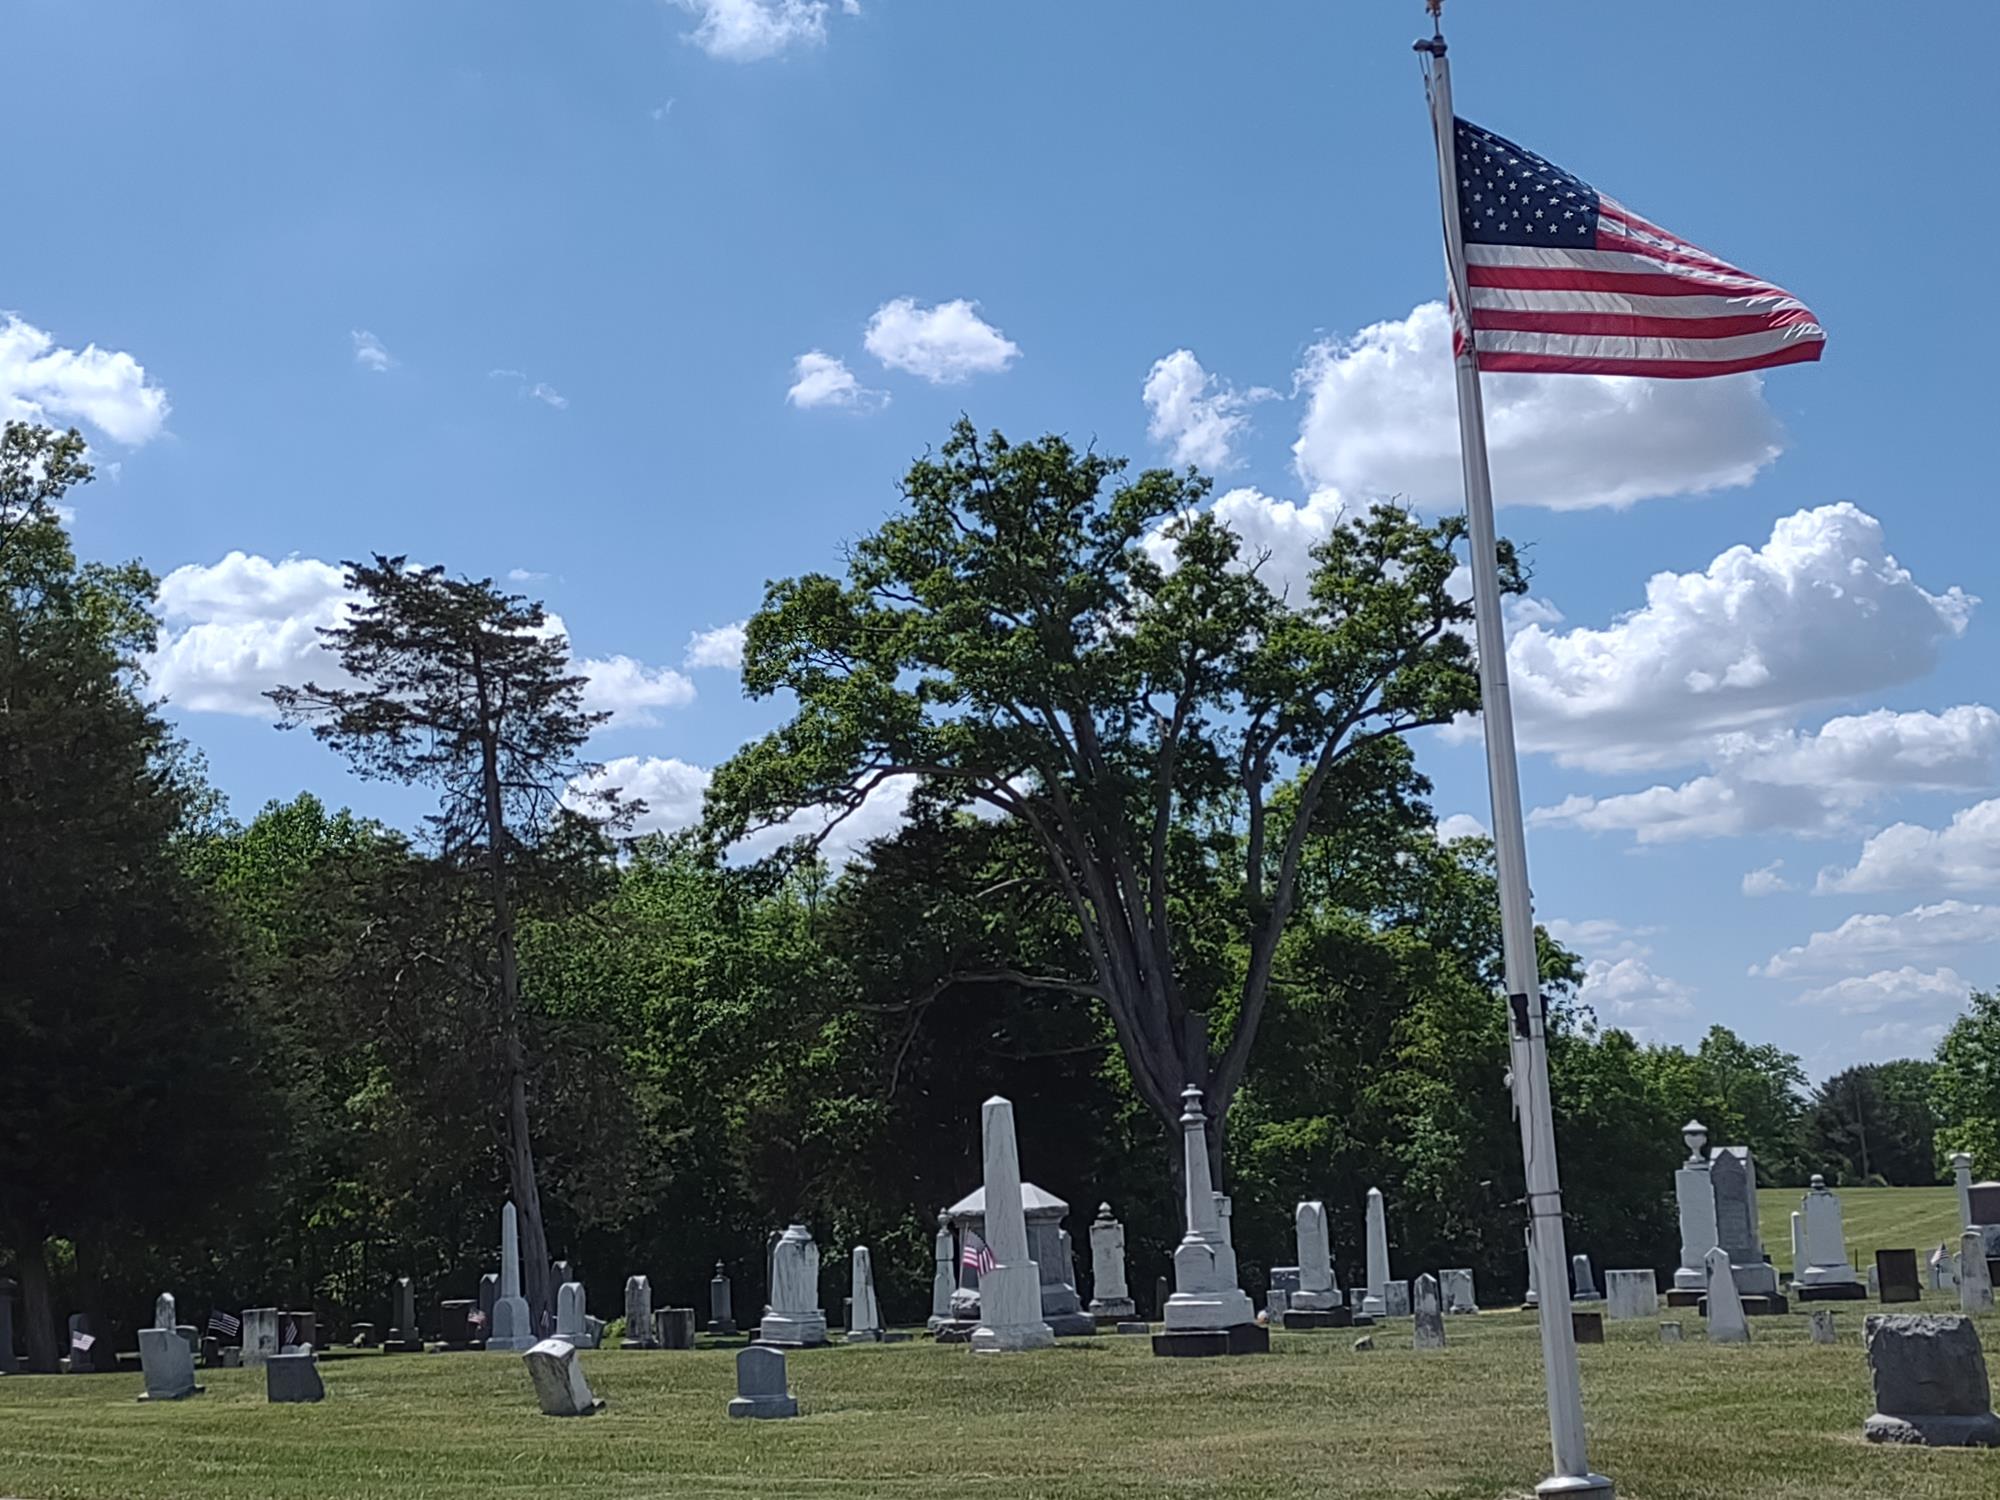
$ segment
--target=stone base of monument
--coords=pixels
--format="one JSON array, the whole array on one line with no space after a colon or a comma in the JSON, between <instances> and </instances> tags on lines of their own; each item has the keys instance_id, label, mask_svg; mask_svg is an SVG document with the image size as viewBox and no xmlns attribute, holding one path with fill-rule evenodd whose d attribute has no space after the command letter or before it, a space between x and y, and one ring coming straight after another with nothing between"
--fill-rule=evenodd
<instances>
[{"instance_id":1,"label":"stone base of monument","mask_svg":"<svg viewBox=\"0 0 2000 1500\"><path fill-rule=\"evenodd\" d=\"M1057 1337L1071 1337L1093 1335L1097 1330L1097 1320L1089 1314L1081 1312L1058 1314L1051 1314L1044 1312L1042 1319Z\"/></svg>"},{"instance_id":2,"label":"stone base of monument","mask_svg":"<svg viewBox=\"0 0 2000 1500\"><path fill-rule=\"evenodd\" d=\"M1133 1319L1137 1313L1134 1302L1128 1297L1106 1301L1094 1300L1089 1304L1088 1313L1098 1325L1112 1324Z\"/></svg>"},{"instance_id":3,"label":"stone base of monument","mask_svg":"<svg viewBox=\"0 0 2000 1500\"><path fill-rule=\"evenodd\" d=\"M739 1331L738 1326L733 1318L710 1320L705 1326L704 1330L709 1336L724 1337L729 1337L737 1335Z\"/></svg>"},{"instance_id":4,"label":"stone base of monument","mask_svg":"<svg viewBox=\"0 0 2000 1500\"><path fill-rule=\"evenodd\" d=\"M1352 1327L1355 1320L1351 1310L1344 1307L1322 1309L1288 1309L1280 1319L1281 1326L1288 1331L1310 1331Z\"/></svg>"},{"instance_id":5,"label":"stone base of monument","mask_svg":"<svg viewBox=\"0 0 2000 1500\"><path fill-rule=\"evenodd\" d=\"M870 1329L860 1330L850 1329L844 1335L844 1342L848 1344L873 1343L885 1342L885 1335L881 1329Z\"/></svg>"},{"instance_id":6,"label":"stone base of monument","mask_svg":"<svg viewBox=\"0 0 2000 1500\"><path fill-rule=\"evenodd\" d=\"M381 1342L380 1349L386 1353L423 1353L425 1346L421 1339L396 1337L393 1330L392 1335Z\"/></svg>"},{"instance_id":7,"label":"stone base of monument","mask_svg":"<svg viewBox=\"0 0 2000 1500\"><path fill-rule=\"evenodd\" d=\"M1850 1301L1867 1300L1867 1288L1859 1280L1851 1282L1833 1282L1814 1284L1793 1283L1791 1291L1796 1300L1802 1303L1821 1301Z\"/></svg>"},{"instance_id":8,"label":"stone base of monument","mask_svg":"<svg viewBox=\"0 0 2000 1500\"><path fill-rule=\"evenodd\" d=\"M756 1343L780 1347L815 1347L828 1343L826 1320L822 1314L774 1313L767 1313L760 1323Z\"/></svg>"},{"instance_id":9,"label":"stone base of monument","mask_svg":"<svg viewBox=\"0 0 2000 1500\"><path fill-rule=\"evenodd\" d=\"M1787 1314L1789 1310L1789 1302L1783 1294L1743 1294L1738 1297L1743 1311L1747 1316L1771 1316ZM1675 1303L1670 1293L1669 1307L1692 1305L1700 1316L1707 1317L1707 1296L1703 1293L1694 1304Z\"/></svg>"},{"instance_id":10,"label":"stone base of monument","mask_svg":"<svg viewBox=\"0 0 2000 1500\"><path fill-rule=\"evenodd\" d=\"M1269 1328L1255 1323L1248 1323L1217 1330L1179 1330L1152 1334L1152 1346L1155 1356L1180 1357L1209 1357L1269 1353Z\"/></svg>"},{"instance_id":11,"label":"stone base of monument","mask_svg":"<svg viewBox=\"0 0 2000 1500\"><path fill-rule=\"evenodd\" d=\"M1675 1287L1665 1292L1665 1304L1671 1308L1697 1308L1705 1301L1705 1292L1700 1290Z\"/></svg>"},{"instance_id":12,"label":"stone base of monument","mask_svg":"<svg viewBox=\"0 0 2000 1500\"><path fill-rule=\"evenodd\" d=\"M1115 1326L1115 1332L1120 1335L1149 1335L1152 1331L1152 1325L1148 1322L1134 1320L1118 1322Z\"/></svg>"}]
</instances>

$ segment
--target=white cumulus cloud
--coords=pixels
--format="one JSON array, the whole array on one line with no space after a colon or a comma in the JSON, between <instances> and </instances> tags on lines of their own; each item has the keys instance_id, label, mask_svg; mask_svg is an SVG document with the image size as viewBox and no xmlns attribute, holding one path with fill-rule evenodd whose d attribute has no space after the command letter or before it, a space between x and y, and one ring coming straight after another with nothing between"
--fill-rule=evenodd
<instances>
[{"instance_id":1,"label":"white cumulus cloud","mask_svg":"<svg viewBox=\"0 0 2000 1500\"><path fill-rule=\"evenodd\" d=\"M1565 509L1627 505L1651 497L1696 493L1746 484L1783 449L1783 435L1754 374L1684 382L1601 376L1499 374L1484 378L1488 438L1496 502ZM1308 403L1294 451L1297 469L1309 488L1327 487L1366 497L1401 495L1425 509L1456 509L1463 501L1449 323L1442 303L1425 303L1404 319L1371 325L1350 339L1321 342L1309 352L1294 381Z\"/></svg>"},{"instance_id":2,"label":"white cumulus cloud","mask_svg":"<svg viewBox=\"0 0 2000 1500\"><path fill-rule=\"evenodd\" d=\"M673 0L677 6L698 19L687 39L711 57L737 62L761 61L781 54L791 48L819 46L826 42L828 7L824 0ZM858 9L848 9L846 14L858 14Z\"/></svg>"},{"instance_id":3,"label":"white cumulus cloud","mask_svg":"<svg viewBox=\"0 0 2000 1500\"><path fill-rule=\"evenodd\" d=\"M383 373L399 363L371 331L357 329L350 332L355 364L377 373Z\"/></svg>"},{"instance_id":4,"label":"white cumulus cloud","mask_svg":"<svg viewBox=\"0 0 2000 1500\"><path fill-rule=\"evenodd\" d=\"M746 622L741 621L692 634L684 654L683 665L690 669L710 669L737 670L741 667L746 636Z\"/></svg>"},{"instance_id":5,"label":"white cumulus cloud","mask_svg":"<svg viewBox=\"0 0 2000 1500\"><path fill-rule=\"evenodd\" d=\"M1578 991L1578 999L1601 1018L1621 1025L1687 1017L1694 1013L1694 990L1688 985L1656 973L1640 956L1617 959L1593 959L1586 964L1584 980Z\"/></svg>"},{"instance_id":6,"label":"white cumulus cloud","mask_svg":"<svg viewBox=\"0 0 2000 1500\"><path fill-rule=\"evenodd\" d=\"M1852 868L1822 870L1815 887L1818 892L1869 892L1913 888L1984 892L2000 890L2000 799L1990 799L1958 811L1944 828L1934 829L1901 821L1869 837Z\"/></svg>"},{"instance_id":7,"label":"white cumulus cloud","mask_svg":"<svg viewBox=\"0 0 2000 1500\"><path fill-rule=\"evenodd\" d=\"M1149 412L1148 436L1169 449L1172 463L1217 470L1229 467L1233 460L1232 444L1248 424L1248 406L1272 393L1258 388L1241 394L1206 370L1191 350L1180 348L1154 362L1142 387L1142 399Z\"/></svg>"},{"instance_id":8,"label":"white cumulus cloud","mask_svg":"<svg viewBox=\"0 0 2000 1500\"><path fill-rule=\"evenodd\" d=\"M873 410L887 405L890 399L889 392L864 387L842 359L814 348L794 359L794 382L787 391L785 399L800 409L831 407L858 410Z\"/></svg>"},{"instance_id":9,"label":"white cumulus cloud","mask_svg":"<svg viewBox=\"0 0 2000 1500\"><path fill-rule=\"evenodd\" d=\"M1812 933L1805 943L1780 951L1762 965L1751 967L1751 975L1777 979L1803 975L1860 973L1886 960L1921 966L1935 964L1940 955L1989 945L2000 939L2000 907L1949 899L1896 914L1880 913L1855 914L1832 929Z\"/></svg>"},{"instance_id":10,"label":"white cumulus cloud","mask_svg":"<svg viewBox=\"0 0 2000 1500\"><path fill-rule=\"evenodd\" d=\"M138 447L161 434L170 408L165 390L149 381L144 368L129 352L103 350L93 343L80 350L58 346L53 335L9 312L0 323L0 423L12 421L58 425L81 422L112 441L130 447Z\"/></svg>"},{"instance_id":11,"label":"white cumulus cloud","mask_svg":"<svg viewBox=\"0 0 2000 1500\"><path fill-rule=\"evenodd\" d=\"M1794 1004L1829 1007L1843 1014L1866 1014L1909 1007L1942 1007L1956 1010L1970 994L1971 985L1950 966L1928 971L1906 965L1896 969L1884 969L1865 975L1852 975L1824 986L1807 990L1795 997Z\"/></svg>"},{"instance_id":12,"label":"white cumulus cloud","mask_svg":"<svg viewBox=\"0 0 2000 1500\"><path fill-rule=\"evenodd\" d=\"M1647 583L1645 604L1606 627L1528 625L1513 636L1509 657L1517 722L1523 747L1552 753L1563 763L1611 771L1691 760L1717 734L1769 725L1807 706L1875 691L1922 677L1938 662L1941 645L1963 634L1977 600L1955 586L1929 593L1887 550L1879 521L1844 501L1781 518L1763 547L1733 546L1699 572L1657 574Z\"/></svg>"},{"instance_id":13,"label":"white cumulus cloud","mask_svg":"<svg viewBox=\"0 0 2000 1500\"><path fill-rule=\"evenodd\" d=\"M1759 897L1787 892L1796 889L1795 885L1780 873L1784 864L1783 859L1777 859L1768 865L1745 873L1741 882L1742 893L1748 897Z\"/></svg>"},{"instance_id":14,"label":"white cumulus cloud","mask_svg":"<svg viewBox=\"0 0 2000 1500\"><path fill-rule=\"evenodd\" d=\"M602 658L581 658L574 663L574 669L587 677L582 703L586 711L611 713L605 729L652 726L660 722L654 709L683 706L696 698L695 684L673 668L650 666L622 653Z\"/></svg>"},{"instance_id":15,"label":"white cumulus cloud","mask_svg":"<svg viewBox=\"0 0 2000 1500\"><path fill-rule=\"evenodd\" d=\"M1448 815L1436 824L1436 836L1441 843L1449 843L1460 838L1486 838L1490 836L1487 828L1477 817L1463 812Z\"/></svg>"},{"instance_id":16,"label":"white cumulus cloud","mask_svg":"<svg viewBox=\"0 0 2000 1500\"><path fill-rule=\"evenodd\" d=\"M934 384L957 384L974 375L1003 372L1020 354L1020 348L979 315L977 303L962 298L926 307L905 296L883 304L870 319L864 335L864 347L885 366L917 375Z\"/></svg>"}]
</instances>

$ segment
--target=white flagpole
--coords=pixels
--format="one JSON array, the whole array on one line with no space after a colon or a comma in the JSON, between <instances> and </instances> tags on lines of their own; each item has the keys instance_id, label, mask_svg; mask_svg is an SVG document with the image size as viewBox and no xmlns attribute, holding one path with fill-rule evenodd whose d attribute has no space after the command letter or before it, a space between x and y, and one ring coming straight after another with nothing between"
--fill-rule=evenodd
<instances>
[{"instance_id":1,"label":"white flagpole","mask_svg":"<svg viewBox=\"0 0 2000 1500\"><path fill-rule=\"evenodd\" d=\"M1536 1488L1539 1496L1613 1496L1613 1483L1588 1465L1551 1102L1543 1004L1540 994L1500 597L1494 519L1480 383L1472 337L1459 200L1449 68L1441 32L1415 46L1426 55L1454 324L1464 332L1455 367L1483 720L1497 868L1515 1095L1522 1139L1554 1472Z\"/></svg>"}]
</instances>

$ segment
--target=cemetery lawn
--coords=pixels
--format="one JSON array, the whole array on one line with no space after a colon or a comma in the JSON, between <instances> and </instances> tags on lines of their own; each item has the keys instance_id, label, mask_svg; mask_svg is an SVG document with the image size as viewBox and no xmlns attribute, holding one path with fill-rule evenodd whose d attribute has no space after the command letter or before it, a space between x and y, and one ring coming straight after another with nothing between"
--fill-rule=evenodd
<instances>
[{"instance_id":1,"label":"cemetery lawn","mask_svg":"<svg viewBox=\"0 0 2000 1500\"><path fill-rule=\"evenodd\" d=\"M504 1500L508 1497L988 1497L992 1498L1410 1496L1433 1500L1496 1500L1529 1494L1548 1463L1534 1320L1516 1311L1449 1320L1449 1349L1416 1354L1407 1320L1377 1327L1375 1351L1354 1352L1351 1333L1274 1334L1271 1355L1224 1360L1158 1360L1144 1339L1103 1337L1024 1356L980 1356L926 1342L794 1352L789 1372L804 1415L782 1422L729 1421L733 1352L585 1352L584 1370L609 1409L585 1420L540 1417L519 1357L494 1354L330 1356L322 1363L328 1399L316 1406L268 1406L261 1371L202 1371L208 1393L179 1404L138 1404L139 1375L0 1377L0 1495L46 1500ZM1686 1315L1688 1343L1662 1346L1653 1321L1609 1324L1607 1345L1581 1351L1594 1460L1628 1500L1836 1499L1987 1500L2000 1492L2000 1452L1877 1449L1859 1440L1871 1400L1859 1333L1864 1304L1839 1304L1839 1346L1813 1347L1798 1316L1756 1320L1750 1347L1709 1347ZM1986 1349L2000 1353L2000 1316L1980 1318Z\"/></svg>"},{"instance_id":2,"label":"cemetery lawn","mask_svg":"<svg viewBox=\"0 0 2000 1500\"><path fill-rule=\"evenodd\" d=\"M1879 1249L1910 1248L1918 1250L1920 1265L1941 1242L1948 1241L1956 1251L1961 1230L1956 1189L1951 1186L1934 1187L1839 1188L1845 1237L1863 1274ZM1802 1189L1759 1187L1758 1214L1764 1247L1774 1263L1789 1271L1791 1238L1790 1213L1798 1208Z\"/></svg>"}]
</instances>

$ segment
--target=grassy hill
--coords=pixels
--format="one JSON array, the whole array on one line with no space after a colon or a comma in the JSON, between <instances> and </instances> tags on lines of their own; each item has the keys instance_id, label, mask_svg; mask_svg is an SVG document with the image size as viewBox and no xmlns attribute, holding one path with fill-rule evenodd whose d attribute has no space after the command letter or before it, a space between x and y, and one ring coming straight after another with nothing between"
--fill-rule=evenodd
<instances>
[{"instance_id":1,"label":"grassy hill","mask_svg":"<svg viewBox=\"0 0 2000 1500\"><path fill-rule=\"evenodd\" d=\"M1940 1242L1956 1242L1961 1228L1955 1187L1923 1187L1919 1188L1849 1188L1836 1190L1841 1201L1846 1238L1859 1268L1870 1265L1878 1248L1915 1248L1923 1261ZM1782 1270L1790 1270L1790 1214L1798 1208L1802 1194L1798 1189L1760 1187L1758 1193L1760 1228L1766 1251Z\"/></svg>"}]
</instances>

